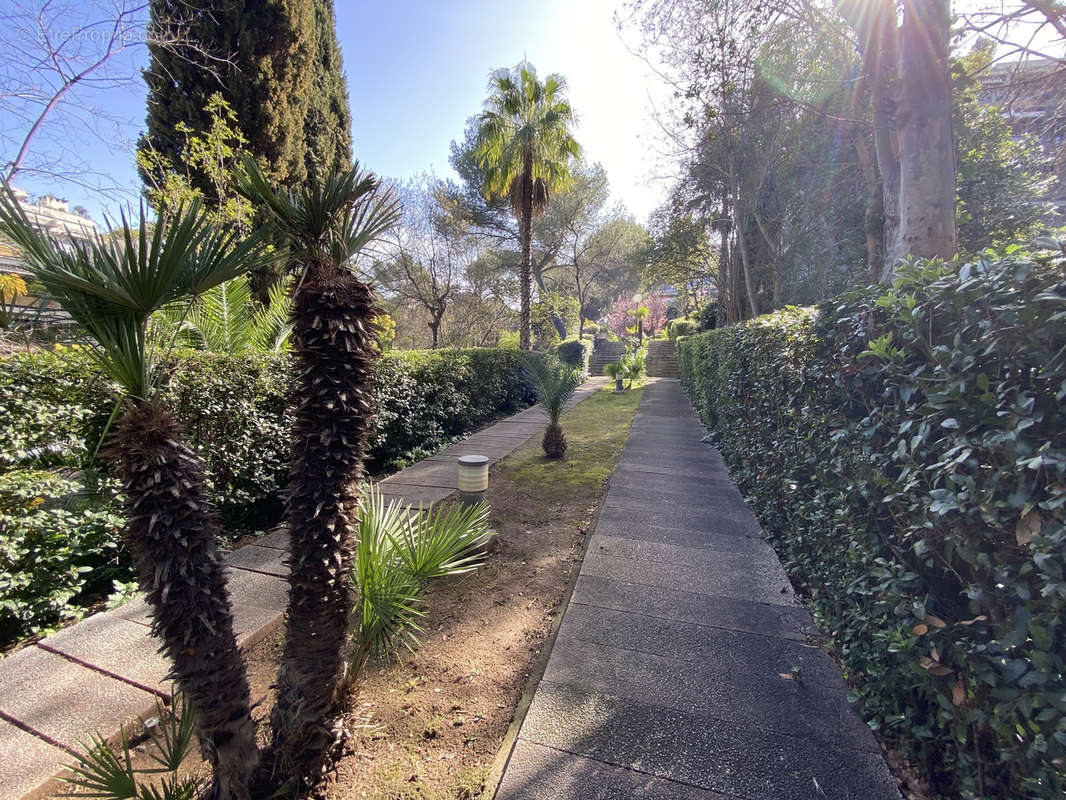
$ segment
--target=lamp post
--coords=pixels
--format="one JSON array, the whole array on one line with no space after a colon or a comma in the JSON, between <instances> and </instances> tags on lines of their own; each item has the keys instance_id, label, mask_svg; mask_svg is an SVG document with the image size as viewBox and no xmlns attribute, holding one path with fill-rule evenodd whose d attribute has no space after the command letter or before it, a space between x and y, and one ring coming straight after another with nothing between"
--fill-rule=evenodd
<instances>
[{"instance_id":1,"label":"lamp post","mask_svg":"<svg viewBox=\"0 0 1066 800\"><path fill-rule=\"evenodd\" d=\"M466 505L473 505L484 501L488 483L489 457L482 455L464 455L457 458L458 476L458 493L460 502Z\"/></svg>"}]
</instances>

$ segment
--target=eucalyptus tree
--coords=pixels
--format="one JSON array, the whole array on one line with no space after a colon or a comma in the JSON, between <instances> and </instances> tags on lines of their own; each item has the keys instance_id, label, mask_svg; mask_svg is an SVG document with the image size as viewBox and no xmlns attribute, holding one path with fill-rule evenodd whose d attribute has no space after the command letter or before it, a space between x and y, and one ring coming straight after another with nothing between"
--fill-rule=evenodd
<instances>
[{"instance_id":1,"label":"eucalyptus tree","mask_svg":"<svg viewBox=\"0 0 1066 800\"><path fill-rule=\"evenodd\" d=\"M520 347L527 351L531 346L531 314L532 230L533 218L548 206L552 192L566 188L572 181L571 162L580 157L580 148L572 133L575 122L574 112L565 96L566 82L560 74L551 74L541 83L532 64L523 61L513 69L502 68L492 73L485 108L478 120L478 144L475 154L478 163L484 172L486 195L509 197L512 210L520 224L521 261L520 270Z\"/></svg>"},{"instance_id":2,"label":"eucalyptus tree","mask_svg":"<svg viewBox=\"0 0 1066 800\"><path fill-rule=\"evenodd\" d=\"M242 240L232 229L215 226L199 203L179 208L152 223L142 206L139 217L104 235L66 242L34 228L5 184L0 191L0 232L18 246L29 272L84 330L86 346L101 369L123 391L108 457L122 486L126 536L137 565L142 588L151 611L153 634L159 638L180 688L196 707L196 727L203 755L213 769L212 797L245 799L258 756L245 667L234 637L232 610L217 545L219 522L205 494L204 465L188 442L162 391L161 351L152 346L148 333L149 317L165 305L201 294L267 261L258 233Z\"/></svg>"},{"instance_id":3,"label":"eucalyptus tree","mask_svg":"<svg viewBox=\"0 0 1066 800\"><path fill-rule=\"evenodd\" d=\"M297 282L291 310L291 351L294 362L292 467L286 516L290 531L289 594L285 640L276 682L276 701L271 714L272 741L266 766L292 789L316 782L343 733L339 720L350 647L349 618L354 605L352 574L355 540L353 524L368 443L367 434L374 410L373 373L379 351L374 318L380 313L373 288L352 272L352 260L399 221L398 204L375 176L354 165L351 169L312 179L295 190L276 189L251 158L245 158L239 189L267 215L280 239Z\"/></svg>"}]
</instances>

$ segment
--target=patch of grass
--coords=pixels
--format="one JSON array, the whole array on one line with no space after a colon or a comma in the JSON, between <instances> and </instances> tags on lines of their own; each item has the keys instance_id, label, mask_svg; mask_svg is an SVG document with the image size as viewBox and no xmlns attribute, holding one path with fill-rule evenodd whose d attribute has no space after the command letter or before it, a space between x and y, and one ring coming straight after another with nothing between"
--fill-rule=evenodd
<instances>
[{"instance_id":1,"label":"patch of grass","mask_svg":"<svg viewBox=\"0 0 1066 800\"><path fill-rule=\"evenodd\" d=\"M616 394L611 385L596 393L563 415L561 422L568 444L565 461L556 461L546 458L540 445L540 436L536 436L498 465L494 471L499 476L512 481L525 492L546 501L570 502L600 490L615 468L643 391L642 387Z\"/></svg>"}]
</instances>

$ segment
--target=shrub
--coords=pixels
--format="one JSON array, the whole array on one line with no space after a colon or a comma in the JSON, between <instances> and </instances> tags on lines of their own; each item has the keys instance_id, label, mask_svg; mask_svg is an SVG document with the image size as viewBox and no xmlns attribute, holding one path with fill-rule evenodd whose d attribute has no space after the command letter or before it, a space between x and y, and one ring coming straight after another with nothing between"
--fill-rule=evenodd
<instances>
[{"instance_id":1,"label":"shrub","mask_svg":"<svg viewBox=\"0 0 1066 800\"><path fill-rule=\"evenodd\" d=\"M698 324L694 321L686 319L675 319L669 323L666 329L667 336L670 341L675 341L681 336L690 336L698 331Z\"/></svg>"},{"instance_id":2,"label":"shrub","mask_svg":"<svg viewBox=\"0 0 1066 800\"><path fill-rule=\"evenodd\" d=\"M109 492L84 494L85 486L71 478L49 471L19 469L0 474L0 648L77 615L80 609L114 591L117 583L132 581L133 569L119 541L122 522L117 503Z\"/></svg>"},{"instance_id":3,"label":"shrub","mask_svg":"<svg viewBox=\"0 0 1066 800\"><path fill-rule=\"evenodd\" d=\"M285 411L289 384L288 357L279 354L257 353L231 355L190 351L183 353L171 363L165 395L185 427L190 441L206 464L207 491L220 512L225 527L255 530L274 525L282 512L281 493L286 484L288 472L290 419Z\"/></svg>"},{"instance_id":4,"label":"shrub","mask_svg":"<svg viewBox=\"0 0 1066 800\"><path fill-rule=\"evenodd\" d=\"M556 346L555 352L559 360L565 364L580 371L582 375L587 375L592 347L589 341L582 339L569 339Z\"/></svg>"},{"instance_id":5,"label":"shrub","mask_svg":"<svg viewBox=\"0 0 1066 800\"><path fill-rule=\"evenodd\" d=\"M931 262L907 271L891 290L865 290L810 309L789 309L740 325L687 338L680 345L681 380L714 431L733 476L758 514L793 580L836 645L866 720L923 764L938 791L947 796L1060 798L1066 790L1066 580L1064 574L1066 495L1066 287L1063 257L1029 258L1017 253L955 270Z\"/></svg>"},{"instance_id":6,"label":"shrub","mask_svg":"<svg viewBox=\"0 0 1066 800\"><path fill-rule=\"evenodd\" d=\"M50 353L18 354L0 362L0 502L0 562L0 646L78 613L78 609L107 595L113 582L129 580L132 574L120 546L118 510L108 493L74 503L76 484L69 476L104 466L94 458L115 402L111 388L96 372L87 356L76 350L61 357ZM170 362L165 392L207 467L207 488L227 527L259 531L279 521L288 472L290 419L286 410L289 357L277 354L230 355L183 351ZM380 360L376 376L379 405L368 462L371 473L389 472L434 452L468 432L532 404L535 394L520 370L519 352L494 348L386 353Z\"/></svg>"},{"instance_id":7,"label":"shrub","mask_svg":"<svg viewBox=\"0 0 1066 800\"><path fill-rule=\"evenodd\" d=\"M114 405L114 394L108 381L94 370L88 353L74 348L57 353L17 353L0 361L0 470L16 466L35 467L64 466L75 468L83 467L98 448Z\"/></svg>"}]
</instances>

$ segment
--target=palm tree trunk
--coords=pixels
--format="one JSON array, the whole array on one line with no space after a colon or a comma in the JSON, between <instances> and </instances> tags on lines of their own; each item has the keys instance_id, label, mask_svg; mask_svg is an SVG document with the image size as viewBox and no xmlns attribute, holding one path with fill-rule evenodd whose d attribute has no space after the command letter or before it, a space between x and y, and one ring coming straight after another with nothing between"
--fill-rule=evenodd
<instances>
[{"instance_id":1,"label":"palm tree trunk","mask_svg":"<svg viewBox=\"0 0 1066 800\"><path fill-rule=\"evenodd\" d=\"M234 636L232 611L217 545L219 523L204 494L203 462L185 443L184 434L172 413L159 403L130 403L117 423L115 447L109 453L123 486L127 538L139 570L141 586L151 609L153 634L162 641L161 651L173 662L173 674L180 688L195 704L198 736L204 757L211 764L214 778L211 797L249 799L249 782L258 762L255 725L250 714L250 694L245 668Z\"/></svg>"},{"instance_id":2,"label":"palm tree trunk","mask_svg":"<svg viewBox=\"0 0 1066 800\"><path fill-rule=\"evenodd\" d=\"M274 775L293 776L310 784L317 781L343 731L338 721L349 654L349 620L354 604L352 569L354 539L352 522L365 455L368 427L374 407L371 385L376 354L375 335L370 321L378 311L372 289L349 273L327 269L311 270L293 305L293 353L296 367L294 449L287 517L291 532L289 597L286 638L277 680L277 700L272 714Z\"/></svg>"},{"instance_id":3,"label":"palm tree trunk","mask_svg":"<svg viewBox=\"0 0 1066 800\"><path fill-rule=\"evenodd\" d=\"M534 183L532 168L532 153L527 152L524 157L522 180L522 189L520 231L522 254L520 277L521 307L520 312L520 350L531 351L531 290L532 256L531 249Z\"/></svg>"}]
</instances>

